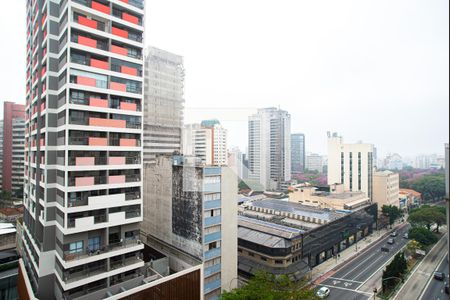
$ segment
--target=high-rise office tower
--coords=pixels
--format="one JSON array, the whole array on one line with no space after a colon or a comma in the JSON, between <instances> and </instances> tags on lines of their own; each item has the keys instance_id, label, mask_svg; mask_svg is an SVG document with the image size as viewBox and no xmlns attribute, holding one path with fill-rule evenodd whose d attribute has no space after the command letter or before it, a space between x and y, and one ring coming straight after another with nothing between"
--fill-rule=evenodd
<instances>
[{"instance_id":1,"label":"high-rise office tower","mask_svg":"<svg viewBox=\"0 0 450 300\"><path fill-rule=\"evenodd\" d=\"M373 178L374 166L373 159L374 145L361 143L361 142L353 144L345 144L342 137L341 137L336 133L328 133L328 184L330 185L338 183L343 184L345 191L363 191L372 201L373 195Z\"/></svg>"},{"instance_id":2,"label":"high-rise office tower","mask_svg":"<svg viewBox=\"0 0 450 300\"><path fill-rule=\"evenodd\" d=\"M305 135L301 133L296 133L298 134L292 134L291 137L291 172L294 174L303 173L305 169L306 164L305 141Z\"/></svg>"},{"instance_id":3,"label":"high-rise office tower","mask_svg":"<svg viewBox=\"0 0 450 300\"><path fill-rule=\"evenodd\" d=\"M145 65L144 120L144 162L149 162L154 161L156 155L171 155L175 152L181 152L181 138L183 123L184 93L184 75L183 57L150 46L146 51L145 56Z\"/></svg>"},{"instance_id":4,"label":"high-rise office tower","mask_svg":"<svg viewBox=\"0 0 450 300\"><path fill-rule=\"evenodd\" d=\"M23 235L25 273L38 299L100 299L130 288L132 280L139 279L144 263L140 256L144 245L139 242L139 224L142 219L142 131L144 0L27 0L27 54L25 172Z\"/></svg>"},{"instance_id":5,"label":"high-rise office tower","mask_svg":"<svg viewBox=\"0 0 450 300\"><path fill-rule=\"evenodd\" d=\"M228 164L227 135L227 130L222 126L218 120L206 120L201 122L201 124L188 124L184 126L183 133L183 154L187 156L194 156L200 158L203 163L207 165L223 166Z\"/></svg>"},{"instance_id":6,"label":"high-rise office tower","mask_svg":"<svg viewBox=\"0 0 450 300\"><path fill-rule=\"evenodd\" d=\"M282 183L291 180L291 118L289 112L273 108L258 109L256 114L249 117L249 138L248 145L249 173L249 178L256 180L266 189L276 190L281 188Z\"/></svg>"},{"instance_id":7,"label":"high-rise office tower","mask_svg":"<svg viewBox=\"0 0 450 300\"><path fill-rule=\"evenodd\" d=\"M9 102L4 102L4 118L2 126L1 141L2 145L1 162L1 168L0 185L3 190L11 192L15 197L22 197L23 193L24 171L24 154L25 132L25 107L26 106Z\"/></svg>"}]
</instances>

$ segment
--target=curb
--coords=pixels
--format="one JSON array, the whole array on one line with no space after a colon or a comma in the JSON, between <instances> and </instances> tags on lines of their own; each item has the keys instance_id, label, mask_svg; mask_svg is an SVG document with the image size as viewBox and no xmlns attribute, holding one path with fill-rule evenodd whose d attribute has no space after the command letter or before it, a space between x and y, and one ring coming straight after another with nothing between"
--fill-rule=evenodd
<instances>
[{"instance_id":1,"label":"curb","mask_svg":"<svg viewBox=\"0 0 450 300\"><path fill-rule=\"evenodd\" d=\"M359 252L355 255L354 255L349 258L345 259L338 265L325 272L324 274L313 280L311 280L311 284L318 285L329 277L325 277L327 274L332 273L336 273L348 263L360 256L360 255L365 253L374 247L379 241L388 236L393 229L397 229L402 228L407 225L407 223L403 223L396 226L390 231L387 232L383 235L378 238L378 240L371 245L365 248L360 252Z\"/></svg>"}]
</instances>

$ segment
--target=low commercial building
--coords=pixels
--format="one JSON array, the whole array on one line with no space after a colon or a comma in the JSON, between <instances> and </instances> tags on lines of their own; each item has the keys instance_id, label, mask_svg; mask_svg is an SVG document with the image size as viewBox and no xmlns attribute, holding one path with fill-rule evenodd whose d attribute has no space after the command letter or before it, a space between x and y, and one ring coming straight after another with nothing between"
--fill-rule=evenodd
<instances>
[{"instance_id":1,"label":"low commercial building","mask_svg":"<svg viewBox=\"0 0 450 300\"><path fill-rule=\"evenodd\" d=\"M400 189L399 192L399 196L400 206L402 206L403 201L407 207L410 208L416 207L420 205L422 201L422 194L414 190L410 189Z\"/></svg>"},{"instance_id":2,"label":"low commercial building","mask_svg":"<svg viewBox=\"0 0 450 300\"><path fill-rule=\"evenodd\" d=\"M249 277L259 270L278 275L286 275L296 281L302 279L311 269L329 259L335 257L343 250L354 245L357 249L357 242L371 233L376 226L377 204L372 204L355 211L333 211L329 209L321 209L296 203L273 200L260 200L240 208L238 224L238 242L239 262L238 267L240 276Z\"/></svg>"},{"instance_id":3,"label":"low commercial building","mask_svg":"<svg viewBox=\"0 0 450 300\"><path fill-rule=\"evenodd\" d=\"M355 192L345 192L343 184L337 184L330 187L330 192L320 191L315 187L311 186L298 185L290 188L289 195L289 202L299 203L299 204L321 208L327 208L337 210L354 210L366 206L370 204L370 200L364 193L359 191Z\"/></svg>"},{"instance_id":4,"label":"low commercial building","mask_svg":"<svg viewBox=\"0 0 450 300\"><path fill-rule=\"evenodd\" d=\"M378 203L379 210L385 205L391 205L399 207L399 190L400 192L399 184L400 180L398 175L400 174L389 171L382 171L378 172L375 172L373 176L373 202Z\"/></svg>"}]
</instances>

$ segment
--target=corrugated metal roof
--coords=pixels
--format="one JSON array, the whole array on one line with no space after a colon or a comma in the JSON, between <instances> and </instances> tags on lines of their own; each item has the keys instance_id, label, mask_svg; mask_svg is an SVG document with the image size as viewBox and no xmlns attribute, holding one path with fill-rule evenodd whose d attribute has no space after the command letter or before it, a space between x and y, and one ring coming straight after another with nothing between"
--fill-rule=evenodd
<instances>
[{"instance_id":1,"label":"corrugated metal roof","mask_svg":"<svg viewBox=\"0 0 450 300\"><path fill-rule=\"evenodd\" d=\"M271 248L285 248L290 247L291 243L287 242L284 238L276 236L261 232L244 227L238 227L238 238Z\"/></svg>"}]
</instances>

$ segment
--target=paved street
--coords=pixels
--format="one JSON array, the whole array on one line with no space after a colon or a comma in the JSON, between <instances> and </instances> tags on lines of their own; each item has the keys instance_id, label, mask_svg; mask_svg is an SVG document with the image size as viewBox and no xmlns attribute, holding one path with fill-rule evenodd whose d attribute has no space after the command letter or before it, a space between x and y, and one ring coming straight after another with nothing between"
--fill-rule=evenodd
<instances>
[{"instance_id":1,"label":"paved street","mask_svg":"<svg viewBox=\"0 0 450 300\"><path fill-rule=\"evenodd\" d=\"M421 299L426 300L441 300L448 299L449 295L444 292L445 283L447 283L449 279L448 276L448 268L449 264L447 258L447 253L444 253L446 254L442 257L442 261L438 267L436 271L444 272L447 276L445 281L439 281L433 278L430 278L429 284L426 288L422 294ZM431 277L434 274L430 274Z\"/></svg>"},{"instance_id":2,"label":"paved street","mask_svg":"<svg viewBox=\"0 0 450 300\"><path fill-rule=\"evenodd\" d=\"M438 242L431 250L417 267L394 298L394 300L409 299L419 299L422 292L425 288L434 271L447 251L447 241L446 237L442 237ZM443 298L448 300L448 297ZM428 300L428 298L421 298L424 299Z\"/></svg>"},{"instance_id":3,"label":"paved street","mask_svg":"<svg viewBox=\"0 0 450 300\"><path fill-rule=\"evenodd\" d=\"M374 246L365 250L354 259L343 265L340 269L335 272L330 272L328 278L321 282L319 286L325 286L329 287L331 291L329 299L346 299L351 300L368 299L374 295L372 293L373 287L366 287L365 285L374 274L381 271L386 263L409 241L403 238L403 234L409 230L409 224L397 230L398 235L395 239L395 245L388 245L387 240L391 237L386 237L375 243ZM389 253L381 252L382 245L390 249Z\"/></svg>"}]
</instances>

